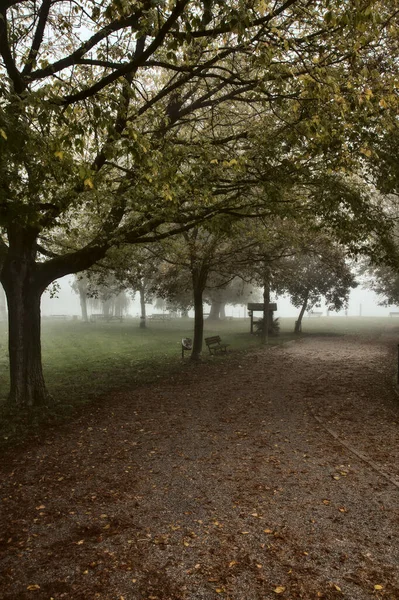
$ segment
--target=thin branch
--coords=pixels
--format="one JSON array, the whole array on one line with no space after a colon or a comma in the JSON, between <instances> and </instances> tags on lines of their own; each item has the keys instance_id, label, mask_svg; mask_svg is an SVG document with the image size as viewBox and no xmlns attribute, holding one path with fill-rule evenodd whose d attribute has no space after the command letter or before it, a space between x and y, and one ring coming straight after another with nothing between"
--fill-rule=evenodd
<instances>
[{"instance_id":1,"label":"thin branch","mask_svg":"<svg viewBox=\"0 0 399 600\"><path fill-rule=\"evenodd\" d=\"M16 66L11 50L8 36L6 14L6 8L2 7L0 10L0 53L3 58L6 69L9 76L13 83L15 92L19 94L25 89L25 85L20 73Z\"/></svg>"},{"instance_id":2,"label":"thin branch","mask_svg":"<svg viewBox=\"0 0 399 600\"><path fill-rule=\"evenodd\" d=\"M43 0L42 4L39 11L39 17L38 22L26 64L22 71L22 76L26 76L31 72L37 55L43 40L44 32L48 18L49 13L53 0Z\"/></svg>"},{"instance_id":3,"label":"thin branch","mask_svg":"<svg viewBox=\"0 0 399 600\"><path fill-rule=\"evenodd\" d=\"M137 55L135 54L132 61L120 67L110 74L97 81L94 85L74 94L69 95L60 100L60 105L69 105L75 102L91 97L122 76L128 74L133 74L139 67L144 65L146 61L163 43L166 36L184 10L189 0L183 0L177 3L169 17L161 28L153 41L147 49Z\"/></svg>"}]
</instances>

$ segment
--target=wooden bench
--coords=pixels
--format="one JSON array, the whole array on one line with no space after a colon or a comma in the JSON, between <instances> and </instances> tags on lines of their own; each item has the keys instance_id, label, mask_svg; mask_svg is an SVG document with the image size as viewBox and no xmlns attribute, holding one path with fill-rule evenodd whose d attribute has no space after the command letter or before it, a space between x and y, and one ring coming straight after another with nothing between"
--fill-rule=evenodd
<instances>
[{"instance_id":1,"label":"wooden bench","mask_svg":"<svg viewBox=\"0 0 399 600\"><path fill-rule=\"evenodd\" d=\"M148 319L149 318L151 320L158 320L163 321L172 319L172 315L168 313L156 313L149 315Z\"/></svg>"},{"instance_id":2,"label":"wooden bench","mask_svg":"<svg viewBox=\"0 0 399 600\"><path fill-rule=\"evenodd\" d=\"M227 352L226 351L229 344L225 344L221 342L221 340L220 336L213 336L205 338L205 342L208 348L211 355L215 355L217 353Z\"/></svg>"},{"instance_id":3,"label":"wooden bench","mask_svg":"<svg viewBox=\"0 0 399 600\"><path fill-rule=\"evenodd\" d=\"M399 317L399 312L390 312L389 315L391 317Z\"/></svg>"},{"instance_id":4,"label":"wooden bench","mask_svg":"<svg viewBox=\"0 0 399 600\"><path fill-rule=\"evenodd\" d=\"M123 320L123 316L105 315L101 313L99 314L91 314L90 316L90 320L91 322L102 321L110 322L111 321L117 321L115 320L122 322Z\"/></svg>"}]
</instances>

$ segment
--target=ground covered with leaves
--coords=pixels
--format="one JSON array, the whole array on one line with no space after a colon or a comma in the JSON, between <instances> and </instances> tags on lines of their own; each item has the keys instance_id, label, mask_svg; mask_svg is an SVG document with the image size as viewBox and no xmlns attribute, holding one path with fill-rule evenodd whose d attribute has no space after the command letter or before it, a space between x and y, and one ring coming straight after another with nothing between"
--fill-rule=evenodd
<instances>
[{"instance_id":1,"label":"ground covered with leaves","mask_svg":"<svg viewBox=\"0 0 399 600\"><path fill-rule=\"evenodd\" d=\"M394 380L397 341L391 333L374 337L340 336L305 338L290 344L194 365L186 360L180 374L152 385L114 395L87 409L75 421L47 432L43 438L4 453L0 469L1 492L0 539L0 597L6 600L44 599L105 600L197 600L331 599L366 600L370 598L399 599L398 503L399 491L399 403Z\"/></svg>"}]
</instances>

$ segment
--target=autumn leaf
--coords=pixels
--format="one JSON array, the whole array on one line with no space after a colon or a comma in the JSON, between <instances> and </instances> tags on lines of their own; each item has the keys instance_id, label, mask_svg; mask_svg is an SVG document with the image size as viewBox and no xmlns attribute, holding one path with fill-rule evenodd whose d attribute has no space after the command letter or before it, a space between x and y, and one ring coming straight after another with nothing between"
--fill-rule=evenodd
<instances>
[{"instance_id":1,"label":"autumn leaf","mask_svg":"<svg viewBox=\"0 0 399 600\"><path fill-rule=\"evenodd\" d=\"M60 159L61 160L63 160L64 154L64 152L62 151L56 151L55 153L54 151L54 156Z\"/></svg>"},{"instance_id":2,"label":"autumn leaf","mask_svg":"<svg viewBox=\"0 0 399 600\"><path fill-rule=\"evenodd\" d=\"M379 584L375 584L377 585L374 585L374 589L377 590L382 590L383 588L383 586Z\"/></svg>"},{"instance_id":3,"label":"autumn leaf","mask_svg":"<svg viewBox=\"0 0 399 600\"><path fill-rule=\"evenodd\" d=\"M229 563L229 568L230 568L236 565L237 563L238 565L237 561L234 560Z\"/></svg>"},{"instance_id":4,"label":"autumn leaf","mask_svg":"<svg viewBox=\"0 0 399 600\"><path fill-rule=\"evenodd\" d=\"M40 585L36 584L31 584L27 586L27 590L32 591L36 591L40 590Z\"/></svg>"},{"instance_id":5,"label":"autumn leaf","mask_svg":"<svg viewBox=\"0 0 399 600\"><path fill-rule=\"evenodd\" d=\"M4 130L0 128L0 136L5 140L7 140L7 136Z\"/></svg>"},{"instance_id":6,"label":"autumn leaf","mask_svg":"<svg viewBox=\"0 0 399 600\"><path fill-rule=\"evenodd\" d=\"M286 588L282 586L279 586L277 587L273 590L276 594L282 594L285 590Z\"/></svg>"},{"instance_id":7,"label":"autumn leaf","mask_svg":"<svg viewBox=\"0 0 399 600\"><path fill-rule=\"evenodd\" d=\"M92 189L94 188L94 186L93 182L91 178L86 178L84 181L84 186L89 188Z\"/></svg>"},{"instance_id":8,"label":"autumn leaf","mask_svg":"<svg viewBox=\"0 0 399 600\"><path fill-rule=\"evenodd\" d=\"M334 588L338 591L341 592L342 591L340 587L338 585L334 584Z\"/></svg>"}]
</instances>

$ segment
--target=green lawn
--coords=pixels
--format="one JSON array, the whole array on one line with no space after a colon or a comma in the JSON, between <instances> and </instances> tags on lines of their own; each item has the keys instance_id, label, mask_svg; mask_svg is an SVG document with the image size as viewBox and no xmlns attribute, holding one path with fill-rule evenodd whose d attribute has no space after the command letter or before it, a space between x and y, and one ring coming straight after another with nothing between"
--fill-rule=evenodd
<instances>
[{"instance_id":1,"label":"green lawn","mask_svg":"<svg viewBox=\"0 0 399 600\"><path fill-rule=\"evenodd\" d=\"M149 322L147 329L140 329L138 319L126 320L122 323L84 323L77 321L53 321L44 319L42 323L42 343L44 375L50 391L60 402L77 403L84 402L113 389L120 389L142 382L153 380L165 373L181 367L181 337L192 337L193 319L178 319L167 322ZM237 319L213 324L205 323L205 335L220 334L224 342L231 344L231 349L240 350L255 346L260 342L256 337L249 334L249 320ZM0 326L0 399L5 400L9 381L7 350L7 338L5 325L3 322Z\"/></svg>"},{"instance_id":2,"label":"green lawn","mask_svg":"<svg viewBox=\"0 0 399 600\"><path fill-rule=\"evenodd\" d=\"M81 403L114 389L119 389L154 379L169 371L181 367L181 337L192 337L193 319L178 319L167 322L149 322L148 328L141 330L137 319L126 320L122 323L84 323L77 321L58 322L44 319L42 331L43 362L46 381L52 394L61 402ZM376 332L388 328L399 328L399 318L322 317L318 318L305 318L303 322L303 335L344 334L358 332ZM258 345L260 340L249 333L249 319L234 319L217 323L205 321L205 335L221 335L224 342L229 343L231 351L242 351ZM8 365L6 328L4 322L0 326L0 399L5 400L8 386ZM279 338L271 338L270 343L281 343L292 337L295 318L280 319L281 331ZM208 355L205 349L204 358Z\"/></svg>"},{"instance_id":3,"label":"green lawn","mask_svg":"<svg viewBox=\"0 0 399 600\"><path fill-rule=\"evenodd\" d=\"M148 328L140 329L138 319L126 320L122 323L84 323L77 321L58 322L44 319L42 330L43 361L45 377L49 390L59 403L57 411L62 414L115 390L131 389L140 384L150 382L181 369L181 337L192 337L193 319L178 319L167 322L149 322ZM321 317L322 318L304 318L302 335L344 335L350 333L373 333L392 328L399 329L399 318ZM228 360L230 354L256 347L260 344L259 337L249 334L249 319L236 319L220 322L205 322L205 335L220 335L223 341L231 345L226 356L210 357L205 348L203 355L205 360ZM5 403L9 384L6 325L0 322L0 402ZM281 331L278 337L269 339L271 344L279 344L297 337L292 334L295 318L280 319ZM184 361L188 362L188 352Z\"/></svg>"}]
</instances>

